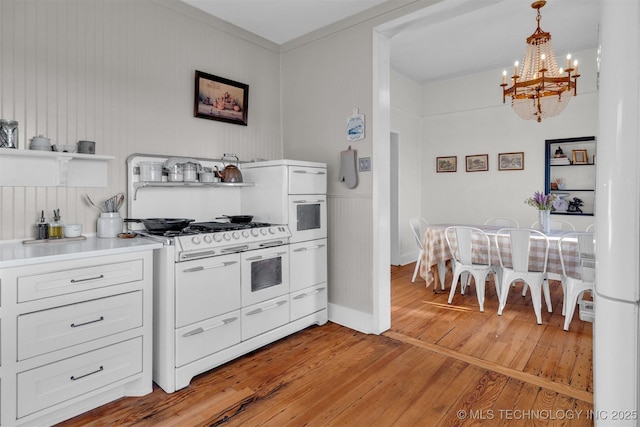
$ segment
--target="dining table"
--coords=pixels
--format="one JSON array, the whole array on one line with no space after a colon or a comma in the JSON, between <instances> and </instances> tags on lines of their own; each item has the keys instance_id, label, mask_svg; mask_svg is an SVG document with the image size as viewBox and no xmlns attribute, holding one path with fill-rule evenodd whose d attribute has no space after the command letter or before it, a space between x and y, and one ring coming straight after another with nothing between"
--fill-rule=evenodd
<instances>
[{"instance_id":1,"label":"dining table","mask_svg":"<svg viewBox=\"0 0 640 427\"><path fill-rule=\"evenodd\" d=\"M498 249L495 242L495 236L500 229L505 228L499 226L464 224L433 224L426 227L423 238L423 256L421 262L420 275L426 282L427 287L433 284L435 292L435 278L432 270L434 266L442 267L446 261L454 259L445 236L446 229L450 226L465 226L477 228L485 232L489 237L491 248L491 264L499 266ZM549 239L549 249L547 263L547 271L549 278L559 280L563 273L558 245L560 238L574 231L558 230L552 230L544 234ZM579 274L580 261L577 240L567 238L567 246L563 245L563 251L565 266L569 275ZM530 251L529 266L531 270L541 271L544 265L544 254L545 240L532 233L530 241ZM473 238L473 247L474 261L486 262L486 244L486 240ZM501 235L505 244L501 243L501 256L505 265L511 265L511 258L506 235ZM445 272L438 271L440 277L444 277ZM456 241L452 239L452 245Z\"/></svg>"}]
</instances>

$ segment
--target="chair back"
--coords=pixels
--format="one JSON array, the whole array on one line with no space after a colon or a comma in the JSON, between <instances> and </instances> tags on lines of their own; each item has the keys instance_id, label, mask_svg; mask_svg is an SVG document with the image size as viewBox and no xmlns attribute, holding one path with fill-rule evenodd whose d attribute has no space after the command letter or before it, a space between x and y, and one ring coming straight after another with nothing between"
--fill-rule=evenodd
<instances>
[{"instance_id":1,"label":"chair back","mask_svg":"<svg viewBox=\"0 0 640 427\"><path fill-rule=\"evenodd\" d=\"M574 225L566 221L554 219L550 221L550 227L552 230L571 231L576 231ZM542 228L539 222L537 221L531 225L531 229L540 229Z\"/></svg>"},{"instance_id":2,"label":"chair back","mask_svg":"<svg viewBox=\"0 0 640 427\"><path fill-rule=\"evenodd\" d=\"M427 221L421 217L411 217L409 223L410 221L410 226L414 235L418 248L423 249L423 242L424 234L428 225Z\"/></svg>"},{"instance_id":3,"label":"chair back","mask_svg":"<svg viewBox=\"0 0 640 427\"><path fill-rule=\"evenodd\" d=\"M451 226L446 228L445 233L445 237L451 253L455 261L466 265L470 265L474 264L473 249L473 243L474 239L482 239L483 250L476 259L475 264L491 265L491 251L490 240L487 234L480 229L468 226ZM455 242L453 239L455 235Z\"/></svg>"},{"instance_id":4,"label":"chair back","mask_svg":"<svg viewBox=\"0 0 640 427\"><path fill-rule=\"evenodd\" d=\"M511 268L517 272L526 272L531 271L542 272L546 272L550 242L547 236L539 230L522 228L504 228L497 231L495 235L495 243L498 250L498 256L500 264L503 268L510 266L505 265L504 253L510 253L511 257ZM537 262L530 262L532 245L534 241L537 248L537 252L542 252L542 260L537 259ZM541 263L540 268L534 267ZM509 248L505 247L508 241ZM536 258L539 258L539 254L536 254Z\"/></svg>"},{"instance_id":5,"label":"chair back","mask_svg":"<svg viewBox=\"0 0 640 427\"><path fill-rule=\"evenodd\" d=\"M565 235L560 238L558 242L558 248L562 270L564 276L571 277L582 280L584 282L593 282L595 277L595 250L594 237L592 232L573 232ZM567 265L570 259L575 259L579 266L575 269L569 269Z\"/></svg>"},{"instance_id":6,"label":"chair back","mask_svg":"<svg viewBox=\"0 0 640 427\"><path fill-rule=\"evenodd\" d=\"M504 227L519 228L520 226L518 221L512 218L504 217L491 217L484 222L484 225L491 225L495 226Z\"/></svg>"},{"instance_id":7,"label":"chair back","mask_svg":"<svg viewBox=\"0 0 640 427\"><path fill-rule=\"evenodd\" d=\"M587 232L593 232L594 228L594 224L592 223L588 225L585 230Z\"/></svg>"}]
</instances>

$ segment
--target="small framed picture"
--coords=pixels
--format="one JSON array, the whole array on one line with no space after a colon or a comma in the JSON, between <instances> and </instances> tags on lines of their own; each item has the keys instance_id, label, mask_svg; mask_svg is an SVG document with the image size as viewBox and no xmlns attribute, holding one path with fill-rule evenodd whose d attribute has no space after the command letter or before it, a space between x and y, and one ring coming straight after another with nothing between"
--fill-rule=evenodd
<instances>
[{"instance_id":1,"label":"small framed picture","mask_svg":"<svg viewBox=\"0 0 640 427\"><path fill-rule=\"evenodd\" d=\"M587 150L583 149L579 149L575 150L572 150L572 163L575 164L588 164L588 157Z\"/></svg>"},{"instance_id":2,"label":"small framed picture","mask_svg":"<svg viewBox=\"0 0 640 427\"><path fill-rule=\"evenodd\" d=\"M436 157L436 173L451 172L457 172L457 156L448 156L446 157Z\"/></svg>"},{"instance_id":3,"label":"small framed picture","mask_svg":"<svg viewBox=\"0 0 640 427\"><path fill-rule=\"evenodd\" d=\"M195 79L194 116L201 118L220 121L247 126L248 110L248 97L249 85L237 82L200 71L195 71Z\"/></svg>"},{"instance_id":4,"label":"small framed picture","mask_svg":"<svg viewBox=\"0 0 640 427\"><path fill-rule=\"evenodd\" d=\"M465 157L466 161L466 172L488 171L488 154L480 154L478 155L470 155Z\"/></svg>"},{"instance_id":5,"label":"small framed picture","mask_svg":"<svg viewBox=\"0 0 640 427\"><path fill-rule=\"evenodd\" d=\"M498 169L502 171L505 170L524 170L524 152L513 152L511 153L499 153L498 158Z\"/></svg>"}]
</instances>

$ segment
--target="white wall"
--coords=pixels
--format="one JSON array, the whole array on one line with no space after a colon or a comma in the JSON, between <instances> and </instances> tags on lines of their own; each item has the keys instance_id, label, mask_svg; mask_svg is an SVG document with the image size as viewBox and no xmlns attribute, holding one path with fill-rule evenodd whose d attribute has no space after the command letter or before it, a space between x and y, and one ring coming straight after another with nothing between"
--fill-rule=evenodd
<instances>
[{"instance_id":1,"label":"white wall","mask_svg":"<svg viewBox=\"0 0 640 427\"><path fill-rule=\"evenodd\" d=\"M372 290L372 172L358 173L358 186L350 190L344 183L338 181L340 153L350 146L357 151L357 157L372 157L371 98L372 77L371 62L372 36L370 28L355 27L282 53L282 76L284 156L290 158L304 158L308 160L325 162L328 166L329 286L329 300L331 304L360 313L367 317L372 314L373 295ZM346 138L346 123L354 108L359 108L359 113L365 115L365 139L349 143ZM358 78L345 78L346 69L350 75ZM335 321L335 312L329 316ZM372 167L377 167L375 158Z\"/></svg>"},{"instance_id":2,"label":"white wall","mask_svg":"<svg viewBox=\"0 0 640 427\"><path fill-rule=\"evenodd\" d=\"M83 202L84 192L99 200L126 190L125 158L135 152L218 158L226 152L236 152L241 160L282 158L280 103L280 78L279 47L173 0L153 1L146 0L126 1L101 0L83 1L28 1L2 0L0 6L0 117L19 121L20 149L28 148L29 138L39 134L47 135L55 143L74 143L81 139L96 140L98 154L116 156L110 163L109 187L104 189L11 187L0 187L0 240L33 238L33 225L40 210L47 212L59 207L66 223L82 223L86 232L94 232L97 213ZM195 69L249 85L248 127L193 117Z\"/></svg>"},{"instance_id":3,"label":"white wall","mask_svg":"<svg viewBox=\"0 0 640 427\"><path fill-rule=\"evenodd\" d=\"M418 83L396 72L391 71L391 129L399 135L399 225L401 262L403 265L415 261L418 254L416 243L409 226L409 219L414 216L422 216L422 196L421 171L424 167L421 162L421 112L422 108L421 87Z\"/></svg>"},{"instance_id":4,"label":"white wall","mask_svg":"<svg viewBox=\"0 0 640 427\"><path fill-rule=\"evenodd\" d=\"M506 216L516 218L522 226L529 226L538 219L536 210L523 202L536 191L544 191L544 161L545 139L549 139L597 135L596 50L588 50L572 54L580 60L580 77L578 81L578 96L574 96L563 113L553 118L545 119L540 123L522 120L512 110L508 102L503 105L500 85L502 69L452 80L423 85L422 138L422 215L431 222L481 223L490 216ZM525 152L524 171L497 171L498 152ZM465 155L489 154L489 172L465 172ZM457 173L435 173L435 158L439 156L458 156ZM584 229L595 218L562 216L558 219L569 220L578 229Z\"/></svg>"}]
</instances>

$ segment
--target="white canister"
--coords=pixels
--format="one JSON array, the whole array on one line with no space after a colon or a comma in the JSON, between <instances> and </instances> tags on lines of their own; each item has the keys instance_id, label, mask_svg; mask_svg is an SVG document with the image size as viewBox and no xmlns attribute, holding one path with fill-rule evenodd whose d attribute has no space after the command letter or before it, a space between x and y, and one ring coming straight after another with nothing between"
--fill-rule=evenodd
<instances>
[{"instance_id":1,"label":"white canister","mask_svg":"<svg viewBox=\"0 0 640 427\"><path fill-rule=\"evenodd\" d=\"M195 182L197 178L197 168L195 164L191 163L186 163L182 165L183 173L183 180L186 182Z\"/></svg>"},{"instance_id":2,"label":"white canister","mask_svg":"<svg viewBox=\"0 0 640 427\"><path fill-rule=\"evenodd\" d=\"M140 181L162 181L162 175L163 163L159 162L139 162L140 172Z\"/></svg>"},{"instance_id":3,"label":"white canister","mask_svg":"<svg viewBox=\"0 0 640 427\"><path fill-rule=\"evenodd\" d=\"M119 212L107 212L101 214L97 221L97 238L113 238L118 237L118 234L122 233L123 229L124 222Z\"/></svg>"}]
</instances>

